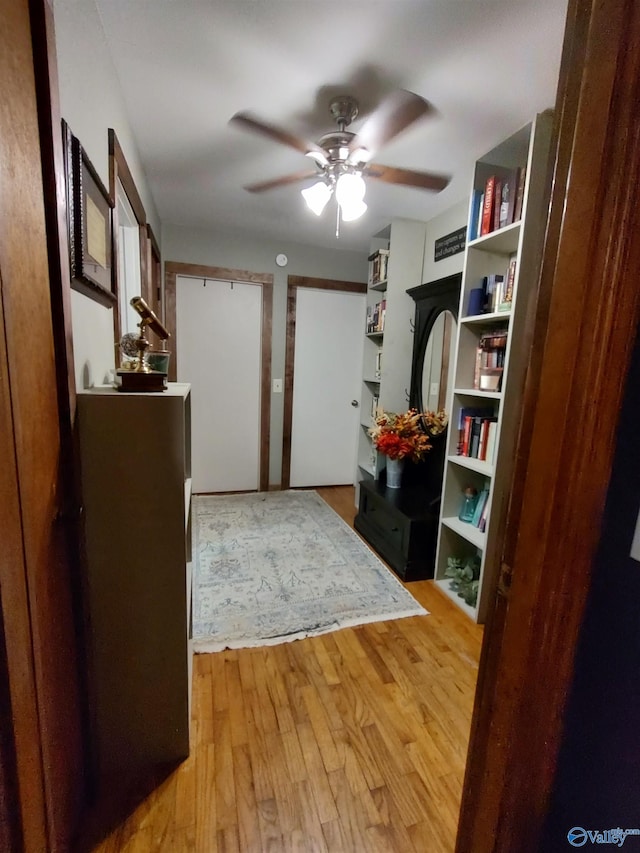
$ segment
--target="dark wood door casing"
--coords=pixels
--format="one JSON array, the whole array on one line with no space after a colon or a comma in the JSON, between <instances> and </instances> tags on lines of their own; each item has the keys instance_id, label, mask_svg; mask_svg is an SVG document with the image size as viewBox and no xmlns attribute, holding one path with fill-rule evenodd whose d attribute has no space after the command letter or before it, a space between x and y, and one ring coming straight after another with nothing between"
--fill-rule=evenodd
<instances>
[{"instance_id":1,"label":"dark wood door casing","mask_svg":"<svg viewBox=\"0 0 640 853\"><path fill-rule=\"evenodd\" d=\"M204 279L253 283L261 286L262 292L260 422L259 473L259 491L267 491L269 486L270 435L271 407L271 364L273 301L273 274L251 272L251 271L192 264L167 260L165 264L164 293L164 313L165 325L170 333L170 347L172 351L169 379L175 381L177 376L176 289L176 279L178 275L193 279L200 282Z\"/></svg>"},{"instance_id":2,"label":"dark wood door casing","mask_svg":"<svg viewBox=\"0 0 640 853\"><path fill-rule=\"evenodd\" d=\"M0 79L3 94L0 115L0 289L1 300L0 371L3 460L0 493L0 525L5 558L0 563L1 602L16 761L15 774L20 814L16 816L25 850L67 851L78 820L84 789L81 700L72 590L72 571L65 523L69 509L69 482L65 475L64 439L60 429L62 405L68 428L75 401L67 370L55 371L53 324L57 323L57 352L72 358L67 348L59 303L53 312L51 283L60 301L61 264L50 280L49 269L58 236L52 232L48 251L43 195L48 191L47 206L54 219L58 212L55 194L51 193L52 171L47 171L48 189L43 184L41 163L56 158L52 149L53 125L42 133L45 158L41 159L39 115L36 100L36 81L46 89L51 83L46 19L52 11L45 0L1 0ZM32 35L41 37L35 70ZM40 116L44 121L41 89Z\"/></svg>"},{"instance_id":3,"label":"dark wood door casing","mask_svg":"<svg viewBox=\"0 0 640 853\"><path fill-rule=\"evenodd\" d=\"M637 106L640 100L640 8L634 0L570 0L555 118L552 190L537 309L531 312L527 341L533 342L504 545L500 588L485 630L456 851L460 853L533 853L537 850L553 782L565 707L608 485L624 382L640 313L640 214L636 198L640 181L640 129Z\"/></svg>"},{"instance_id":4,"label":"dark wood door casing","mask_svg":"<svg viewBox=\"0 0 640 853\"><path fill-rule=\"evenodd\" d=\"M291 446L293 410L293 393L295 350L295 340L297 289L302 287L342 292L367 293L367 283L298 276L288 276L285 358L283 434L281 481L281 489L286 491L290 486Z\"/></svg>"}]
</instances>

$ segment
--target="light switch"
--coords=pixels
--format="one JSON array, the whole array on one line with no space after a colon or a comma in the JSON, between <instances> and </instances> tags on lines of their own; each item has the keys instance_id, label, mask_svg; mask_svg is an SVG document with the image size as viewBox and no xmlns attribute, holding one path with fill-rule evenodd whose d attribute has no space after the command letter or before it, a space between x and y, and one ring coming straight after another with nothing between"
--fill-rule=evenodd
<instances>
[{"instance_id":1,"label":"light switch","mask_svg":"<svg viewBox=\"0 0 640 853\"><path fill-rule=\"evenodd\" d=\"M273 392L276 393L282 393L283 388L282 385L282 379L274 379L273 382Z\"/></svg>"},{"instance_id":2,"label":"light switch","mask_svg":"<svg viewBox=\"0 0 640 853\"><path fill-rule=\"evenodd\" d=\"M430 396L437 396L439 392L439 383L431 383L430 390Z\"/></svg>"}]
</instances>

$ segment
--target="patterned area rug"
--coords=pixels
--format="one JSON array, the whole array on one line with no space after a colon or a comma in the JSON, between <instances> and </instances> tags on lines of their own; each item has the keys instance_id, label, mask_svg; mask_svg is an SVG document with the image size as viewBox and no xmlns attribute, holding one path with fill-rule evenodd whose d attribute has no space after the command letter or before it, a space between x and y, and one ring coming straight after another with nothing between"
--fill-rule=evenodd
<instances>
[{"instance_id":1,"label":"patterned area rug","mask_svg":"<svg viewBox=\"0 0 640 853\"><path fill-rule=\"evenodd\" d=\"M425 614L425 610L337 514L313 491L289 491L221 496L193 496L194 575L193 580L193 629L194 649L198 653L275 644L365 623Z\"/></svg>"}]
</instances>

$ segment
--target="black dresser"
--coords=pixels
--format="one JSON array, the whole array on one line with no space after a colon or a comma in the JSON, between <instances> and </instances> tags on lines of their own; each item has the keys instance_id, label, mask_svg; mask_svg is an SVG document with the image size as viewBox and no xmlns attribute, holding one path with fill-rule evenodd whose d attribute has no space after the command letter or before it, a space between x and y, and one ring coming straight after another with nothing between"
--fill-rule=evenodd
<instances>
[{"instance_id":1,"label":"black dresser","mask_svg":"<svg viewBox=\"0 0 640 853\"><path fill-rule=\"evenodd\" d=\"M434 577L434 567L440 498L440 490L423 485L404 486L399 489L388 489L384 480L368 480L360 482L359 510L353 525L404 581L422 580Z\"/></svg>"}]
</instances>

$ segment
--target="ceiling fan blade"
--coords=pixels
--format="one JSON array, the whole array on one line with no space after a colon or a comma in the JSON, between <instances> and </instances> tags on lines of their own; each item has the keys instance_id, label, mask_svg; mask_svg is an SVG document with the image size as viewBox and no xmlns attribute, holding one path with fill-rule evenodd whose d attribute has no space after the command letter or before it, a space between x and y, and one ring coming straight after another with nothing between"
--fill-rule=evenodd
<instances>
[{"instance_id":1,"label":"ceiling fan blade","mask_svg":"<svg viewBox=\"0 0 640 853\"><path fill-rule=\"evenodd\" d=\"M255 193L265 191L308 179L321 177L317 171L303 171L262 182L249 185L244 187L245 190Z\"/></svg>"},{"instance_id":2,"label":"ceiling fan blade","mask_svg":"<svg viewBox=\"0 0 640 853\"><path fill-rule=\"evenodd\" d=\"M238 112L231 118L230 122L244 129L261 134L274 141L291 147L306 155L310 153L321 155L321 159L326 162L326 152L315 143L302 139L283 129L265 122L248 112Z\"/></svg>"},{"instance_id":3,"label":"ceiling fan blade","mask_svg":"<svg viewBox=\"0 0 640 853\"><path fill-rule=\"evenodd\" d=\"M354 153L361 149L365 149L371 155L389 141L422 116L434 111L432 105L426 100L414 93L402 89L394 92L384 100L367 120L351 142L350 149Z\"/></svg>"},{"instance_id":4,"label":"ceiling fan blade","mask_svg":"<svg viewBox=\"0 0 640 853\"><path fill-rule=\"evenodd\" d=\"M366 168L365 176L389 183L403 185L440 192L448 185L451 179L450 177L426 172L421 172L377 164L372 164Z\"/></svg>"}]
</instances>

